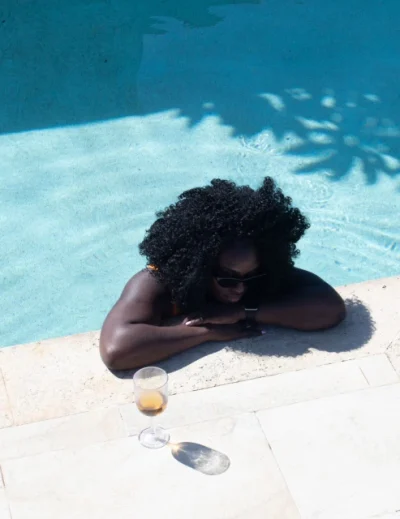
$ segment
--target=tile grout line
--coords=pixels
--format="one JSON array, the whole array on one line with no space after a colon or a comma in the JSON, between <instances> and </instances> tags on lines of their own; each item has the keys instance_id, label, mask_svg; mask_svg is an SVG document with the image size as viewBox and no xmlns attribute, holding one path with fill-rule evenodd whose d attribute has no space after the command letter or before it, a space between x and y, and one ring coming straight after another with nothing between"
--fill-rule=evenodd
<instances>
[{"instance_id":1,"label":"tile grout line","mask_svg":"<svg viewBox=\"0 0 400 519\"><path fill-rule=\"evenodd\" d=\"M338 364L342 364L350 362L357 362L359 359L371 356L379 355L382 353L375 353L371 355L367 354L360 357L356 357L347 359L338 360L332 360L326 363L295 369L291 369L287 371L280 371L269 373L263 373L259 374L254 377L250 378L245 378L237 380L227 381L213 386L198 388L191 389L180 392L171 393L169 396L173 397L174 396L181 395L203 391L210 390L221 387L229 386L233 386L239 384L253 381L258 380L264 378L270 378L277 377L288 374L298 373L304 371L310 370L317 369Z\"/></svg>"},{"instance_id":2,"label":"tile grout line","mask_svg":"<svg viewBox=\"0 0 400 519\"><path fill-rule=\"evenodd\" d=\"M358 369L359 369L366 382L368 387L373 387L370 383L361 366L358 365Z\"/></svg>"},{"instance_id":3,"label":"tile grout line","mask_svg":"<svg viewBox=\"0 0 400 519\"><path fill-rule=\"evenodd\" d=\"M93 446L130 438L138 435L139 434L129 435L127 424L122 416L120 406L113 406L105 408L99 410L103 411L107 411L111 409L116 411L118 416L121 418L124 434L118 436L107 438L99 439L89 443L76 446L75 447L67 446L52 448L37 452L24 454L23 456L15 457L5 457L0 459L0 483L2 479L2 471L1 464L11 462L18 460L47 454L67 451L71 449L84 449ZM85 411L77 414L69 415L68 416L45 420L40 422L36 422L15 426L14 429L20 427L27 427L61 419L70 418L80 415L92 413L94 411ZM3 477L4 487L6 486ZM0 437L1 433L2 429L0 429ZM98 411L99 409L93 410Z\"/></svg>"},{"instance_id":4,"label":"tile grout line","mask_svg":"<svg viewBox=\"0 0 400 519\"><path fill-rule=\"evenodd\" d=\"M391 346L399 339L400 341L400 330L398 330L398 331L393 338L394 339L391 339L386 347L385 352L383 353L387 354L391 348Z\"/></svg>"},{"instance_id":5,"label":"tile grout line","mask_svg":"<svg viewBox=\"0 0 400 519\"><path fill-rule=\"evenodd\" d=\"M117 408L118 413L122 422L125 433L125 438L128 438L132 436L129 434L128 425L124 418L122 414L121 406L120 404ZM125 404L128 405L130 404Z\"/></svg>"},{"instance_id":6,"label":"tile grout line","mask_svg":"<svg viewBox=\"0 0 400 519\"><path fill-rule=\"evenodd\" d=\"M71 448L71 447L51 449L31 454L26 454L19 457L5 458L1 460L1 463L6 463L6 464L21 460L35 458L40 456L69 451L72 450L76 451L83 450L105 444L112 443L123 440L127 440L133 437L120 437L108 439L102 439L102 440ZM6 489L6 485L4 485L4 489Z\"/></svg>"},{"instance_id":7,"label":"tile grout line","mask_svg":"<svg viewBox=\"0 0 400 519\"><path fill-rule=\"evenodd\" d=\"M252 414L254 414L255 417L259 427L260 427L261 430L268 446L271 451L272 451L272 447L267 437L263 427L259 419L258 414L259 411L253 411Z\"/></svg>"},{"instance_id":8,"label":"tile grout line","mask_svg":"<svg viewBox=\"0 0 400 519\"><path fill-rule=\"evenodd\" d=\"M258 411L254 411L255 418L262 433L273 458L284 483L288 494L293 502L293 505L298 513L300 519L303 517L299 509L296 501L293 495L286 478L273 450L272 446L269 441L266 432L263 427L259 419L258 415Z\"/></svg>"},{"instance_id":9,"label":"tile grout line","mask_svg":"<svg viewBox=\"0 0 400 519\"><path fill-rule=\"evenodd\" d=\"M0 480L1 482L2 480L5 499L6 506L8 511L9 518L12 519L12 515L10 502L7 494L7 490L4 478L1 463L0 465Z\"/></svg>"},{"instance_id":10,"label":"tile grout line","mask_svg":"<svg viewBox=\"0 0 400 519\"><path fill-rule=\"evenodd\" d=\"M341 360L339 362L333 360L329 362L314 366L306 367L303 366L299 369L292 369L288 371L278 372L267 374L257 374L254 378L248 379L245 378L240 380L228 381L222 384L218 384L211 387L199 388L192 390L180 392L171 395L171 396L189 394L194 392L211 390L221 387L233 386L239 384L244 384L265 378L270 379L296 373L300 373L309 370L320 369L337 364L344 364L356 362L358 358L353 358L349 359ZM65 418L73 415L77 415L99 409L104 409L101 406L72 412L64 415L47 418L44 421L43 419L31 421L24 423L15 424L15 414L11 404L8 392L8 388L5 382L0 367L0 375L4 382L7 401L12 422L9 427L21 426L59 418ZM132 402L116 402L106 407L114 407L131 403ZM378 355L378 353L372 355L373 356ZM370 355L365 355L369 357Z\"/></svg>"},{"instance_id":11,"label":"tile grout line","mask_svg":"<svg viewBox=\"0 0 400 519\"><path fill-rule=\"evenodd\" d=\"M167 429L172 430L184 427L188 427L221 419L226 418L229 416L239 416L245 414L253 414L296 405L329 398L355 393L369 389L373 387L368 385L367 387L352 389L346 391L317 397L313 397L302 400L264 407L258 409L236 410L230 415L222 414L218 416L199 420L182 423L170 427ZM126 423L128 438L139 436L140 432L138 432L131 434L128 428L128 425L123 417L124 424ZM132 404L123 404L127 406ZM122 417L122 414L120 410L119 411Z\"/></svg>"},{"instance_id":12,"label":"tile grout line","mask_svg":"<svg viewBox=\"0 0 400 519\"><path fill-rule=\"evenodd\" d=\"M38 420L21 423L14 424L8 427L12 428L16 428L39 424L43 423L48 422L70 418L90 413L96 413L94 412L104 411L112 409L116 409L122 406L126 405L130 405L131 402L121 403L116 402L116 403L109 405L91 408L84 410L75 411L71 413ZM2 429L6 429L6 427Z\"/></svg>"},{"instance_id":13,"label":"tile grout line","mask_svg":"<svg viewBox=\"0 0 400 519\"><path fill-rule=\"evenodd\" d=\"M231 386L262 379L263 378L270 378L312 370L316 370L325 367L350 363L357 363L357 367L359 361L366 358L382 355L383 353L376 352L371 354L366 353L359 357L337 360L332 360L326 363L319 364L306 367L302 367L298 369L291 369L288 371L280 371L267 374L262 374L258 375L253 378L245 378L238 380L225 382L221 384L217 384L213 386L200 388L190 389L186 391L172 393L168 396L172 397L180 395L184 395L197 392L210 390L222 387ZM130 405L129 404L119 404L122 405Z\"/></svg>"},{"instance_id":14,"label":"tile grout line","mask_svg":"<svg viewBox=\"0 0 400 519\"><path fill-rule=\"evenodd\" d=\"M366 382L367 386L348 389L344 391L340 390L331 394L322 395L284 403L265 407L246 409L238 409L233 412L232 416L237 416L245 414L264 412L276 409L298 405L315 401L343 396L360 392L367 390L383 388L389 385L395 385L400 383L400 377L398 381L391 384L379 385L371 385L366 376L359 365L355 366L360 370L362 377ZM186 422L174 425L169 429L176 429L182 427L190 426L205 422L222 419L228 415L223 414L215 417ZM128 428L128 424L123 417L121 409L122 407L134 405L132 403L122 404L118 405L118 410L121 415L125 425L126 425L128 437L133 437L138 436L139 432L132 434ZM188 392L171 395L172 398L177 396L186 395L200 391L206 391L215 389L217 387L225 387L226 383L222 385L210 388L206 388ZM342 361L336 364L340 364L348 362L357 362L357 359L351 359L346 361ZM234 385L240 383L239 381L230 385ZM268 376L261 378L270 378ZM250 379L249 382L253 380L255 379Z\"/></svg>"},{"instance_id":15,"label":"tile grout line","mask_svg":"<svg viewBox=\"0 0 400 519\"><path fill-rule=\"evenodd\" d=\"M336 393L303 399L296 401L254 409L238 410L238 414L249 412L260 412L281 407L285 407L311 401L319 400L325 398L329 398L355 392L361 391L375 387L369 384L367 379L363 371L359 365L358 367L367 383L367 387L356 388L352 388L345 391L344 392L340 391ZM136 436L138 433L131 434L127 422L124 418L122 412L122 407L132 405L132 402L129 403L123 403L106 407L83 411L59 417L19 425L13 427L23 427L31 425L55 420L68 419L75 416L92 413L98 411L102 411L115 408L123 423L125 438ZM183 424L185 426L201 423L204 420L196 420L196 421ZM206 388L200 391L211 391L217 388ZM354 362L354 359L348 361L340 362L340 364L348 362ZM176 424L173 428L181 427L182 424ZM180 395L189 395L190 393L181 393ZM270 378L269 376L261 378ZM245 382L252 382L250 380ZM233 386L237 384L230 384ZM400 380L396 382L397 384Z\"/></svg>"},{"instance_id":16,"label":"tile grout line","mask_svg":"<svg viewBox=\"0 0 400 519\"><path fill-rule=\"evenodd\" d=\"M182 396L187 396L193 393L213 391L219 388L225 388L229 386L234 386L277 377L303 372L310 370L318 370L329 366L340 365L350 363L358 363L359 360L376 356L383 355L387 358L392 366L387 353L382 354L368 355L359 359L350 359L318 366L268 375L264 375L258 376L252 379L246 379L234 382L230 382L215 386L192 390L180 393L174 393L169 396L172 398ZM121 408L133 405L135 402L117 402L113 404L75 411L70 413L38 420L15 424L8 427L22 427L80 416L86 414L113 409L117 410L124 424L125 420L122 414ZM256 412L266 410L271 408L282 407L308 401L311 399L307 398L306 399L293 402L276 405L265 408L245 410L245 412ZM325 395L317 397L312 397L311 400L316 400L323 398L355 392L368 388L355 388L329 395ZM361 372L369 387L376 387L371 385L361 367L358 364L357 367ZM0 367L0 379L4 379ZM10 405L8 394L6 391L7 401Z\"/></svg>"},{"instance_id":17,"label":"tile grout line","mask_svg":"<svg viewBox=\"0 0 400 519\"><path fill-rule=\"evenodd\" d=\"M314 398L287 403L281 405L257 409L245 410L239 410L228 416L239 416L247 414L254 414L260 426L261 426L258 416L258 413L270 411L281 408L304 404L311 402L322 400L326 398L333 398L361 392L366 390L383 388L388 386L368 386L365 387L354 389L329 395L325 395ZM131 434L128 427L128 424L123 417L120 407L123 406L114 406L110 407L117 410L119 416L121 416L126 435L122 437L104 439L91 444L76 447L79 449L84 449L94 445L99 445L121 440L132 439L138 437L139 432ZM167 429L171 431L183 427L189 427L204 423L216 421L228 417L226 415L219 416L182 424L177 424ZM2 459L1 462L8 461L12 461L16 459L28 458L42 455L47 453L60 452L70 449L69 446L31 454L27 454L19 458ZM263 430L263 432L268 446L272 451L272 448ZM1 463L0 464L0 478L1 476ZM400 383L400 380L399 382L390 385L395 385ZM122 404L125 405L132 405L130 404ZM84 412L78 414L84 414Z\"/></svg>"},{"instance_id":18,"label":"tile grout line","mask_svg":"<svg viewBox=\"0 0 400 519\"><path fill-rule=\"evenodd\" d=\"M399 383L400 381L400 375L396 369L387 351L385 354L385 355L390 365L394 371L397 377L398 381Z\"/></svg>"},{"instance_id":19,"label":"tile grout line","mask_svg":"<svg viewBox=\"0 0 400 519\"><path fill-rule=\"evenodd\" d=\"M0 367L0 383L2 382L4 387L6 398L7 403L8 405L8 409L11 416L11 425L5 427L13 427L15 424L15 419L9 395L6 383L3 372L1 366Z\"/></svg>"}]
</instances>

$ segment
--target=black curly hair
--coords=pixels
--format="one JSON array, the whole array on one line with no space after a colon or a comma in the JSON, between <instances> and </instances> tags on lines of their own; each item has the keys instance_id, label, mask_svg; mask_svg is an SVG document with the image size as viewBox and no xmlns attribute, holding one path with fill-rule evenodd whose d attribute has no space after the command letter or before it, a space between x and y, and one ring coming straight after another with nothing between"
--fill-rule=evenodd
<instances>
[{"instance_id":1,"label":"black curly hair","mask_svg":"<svg viewBox=\"0 0 400 519\"><path fill-rule=\"evenodd\" d=\"M266 176L260 188L255 190L248 186L239 186L230 181L215 179L208 186L191 189L182 193L176 203L157 213L157 218L139 246L140 253L147 258L148 264L156 266L157 270L151 272L170 290L172 299L182 310L191 312L201 309L206 300L209 283L221 251L236 240L252 239L258 251L263 271L267 273L265 284L262 290L271 295L278 290L299 253L296 244L310 226L307 220L298 208L293 207L291 198L284 195L272 178Z\"/></svg>"}]
</instances>

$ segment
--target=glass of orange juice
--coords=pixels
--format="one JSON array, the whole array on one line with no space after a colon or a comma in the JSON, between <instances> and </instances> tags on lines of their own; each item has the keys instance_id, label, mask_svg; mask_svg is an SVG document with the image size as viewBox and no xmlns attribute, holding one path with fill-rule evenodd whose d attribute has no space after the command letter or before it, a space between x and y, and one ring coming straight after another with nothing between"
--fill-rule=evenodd
<instances>
[{"instance_id":1,"label":"glass of orange juice","mask_svg":"<svg viewBox=\"0 0 400 519\"><path fill-rule=\"evenodd\" d=\"M140 443L147 448L156 449L165 446L169 441L170 437L169 433L162 428L154 424L154 418L162 413L166 408L168 401L168 375L163 369L156 367L146 367L136 372L133 378L134 386L135 402L140 412L151 418L151 422L150 427L145 429L140 433L139 438Z\"/></svg>"}]
</instances>

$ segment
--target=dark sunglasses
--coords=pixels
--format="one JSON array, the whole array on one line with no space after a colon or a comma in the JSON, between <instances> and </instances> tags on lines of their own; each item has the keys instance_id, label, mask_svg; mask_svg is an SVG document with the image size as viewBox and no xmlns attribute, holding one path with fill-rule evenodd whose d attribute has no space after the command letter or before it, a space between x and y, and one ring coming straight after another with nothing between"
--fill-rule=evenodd
<instances>
[{"instance_id":1,"label":"dark sunglasses","mask_svg":"<svg viewBox=\"0 0 400 519\"><path fill-rule=\"evenodd\" d=\"M223 288L233 288L237 287L240 283L248 284L258 280L265 277L267 275L265 274L261 274L259 275L253 276L240 278L228 277L221 277L215 276L215 278L218 284Z\"/></svg>"}]
</instances>

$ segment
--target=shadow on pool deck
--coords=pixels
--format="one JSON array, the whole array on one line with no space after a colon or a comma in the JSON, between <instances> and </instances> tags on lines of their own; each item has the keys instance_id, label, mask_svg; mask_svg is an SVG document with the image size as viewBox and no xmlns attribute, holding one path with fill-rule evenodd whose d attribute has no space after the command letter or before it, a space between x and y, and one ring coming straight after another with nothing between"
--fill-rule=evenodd
<instances>
[{"instance_id":1,"label":"shadow on pool deck","mask_svg":"<svg viewBox=\"0 0 400 519\"><path fill-rule=\"evenodd\" d=\"M229 125L233 136L244 138L245 146L260 151L264 140L253 137L263 131L271 131L278 142L284 142L286 153L303 158L297 173L327 172L331 181L344 179L356 162L362 167L367 183L375 184L382 173L392 178L400 173L399 75L400 35L398 25L400 6L399 0L342 0L320 4L320 0L190 0L152 0L103 2L33 0L0 7L1 85L0 133L8 133L86 123L130 116L142 116L174 109L192 126L211 115L218 116L221 125Z\"/></svg>"},{"instance_id":2,"label":"shadow on pool deck","mask_svg":"<svg viewBox=\"0 0 400 519\"><path fill-rule=\"evenodd\" d=\"M180 442L176 444L169 444L173 458L184 465L197 471L205 475L220 475L226 472L229 468L231 463L229 457L225 454L208 447L201 444L190 442Z\"/></svg>"},{"instance_id":3,"label":"shadow on pool deck","mask_svg":"<svg viewBox=\"0 0 400 519\"><path fill-rule=\"evenodd\" d=\"M231 350L261 357L299 357L314 349L332 353L338 353L347 352L361 348L371 339L375 330L374 322L368 308L357 298L346 299L347 317L339 326L330 330L309 333L277 328L270 328L265 336L253 340L251 339L238 341L227 344L209 343L201 345L174 356L158 364L169 373L179 370L204 357L222 350L226 347ZM125 379L131 378L135 370L114 373L117 377Z\"/></svg>"}]
</instances>

